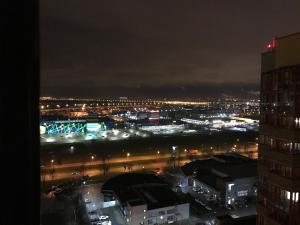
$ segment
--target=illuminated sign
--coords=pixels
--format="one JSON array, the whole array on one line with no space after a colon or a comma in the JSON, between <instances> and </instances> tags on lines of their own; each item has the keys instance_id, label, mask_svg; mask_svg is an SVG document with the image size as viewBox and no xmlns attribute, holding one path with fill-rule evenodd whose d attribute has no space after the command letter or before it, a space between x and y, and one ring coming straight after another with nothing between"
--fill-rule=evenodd
<instances>
[{"instance_id":1,"label":"illuminated sign","mask_svg":"<svg viewBox=\"0 0 300 225\"><path fill-rule=\"evenodd\" d=\"M238 191L237 194L237 196L241 197L249 195L248 194L248 190L241 190L243 191Z\"/></svg>"},{"instance_id":2,"label":"illuminated sign","mask_svg":"<svg viewBox=\"0 0 300 225\"><path fill-rule=\"evenodd\" d=\"M89 131L94 132L99 130L100 128L100 124L98 123L87 123L87 131Z\"/></svg>"}]
</instances>

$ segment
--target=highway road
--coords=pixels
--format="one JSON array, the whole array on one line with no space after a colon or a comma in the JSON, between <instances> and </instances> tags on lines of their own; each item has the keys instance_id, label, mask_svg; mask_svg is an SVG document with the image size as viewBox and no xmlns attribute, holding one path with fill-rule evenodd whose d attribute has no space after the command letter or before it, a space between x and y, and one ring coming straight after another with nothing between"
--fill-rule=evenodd
<instances>
[{"instance_id":1,"label":"highway road","mask_svg":"<svg viewBox=\"0 0 300 225\"><path fill-rule=\"evenodd\" d=\"M116 157L108 161L109 169L108 174L110 175L132 171L153 170L162 169L173 165L173 162L170 163L171 154L150 154L146 155L134 155ZM75 178L83 175L87 175L91 177L95 176L99 176L103 175L103 171L101 165L103 165L103 160L90 160L92 161L81 163L71 163L58 165L54 163L50 166L46 166L41 169L41 180L46 181L44 182L50 181ZM251 155L252 158L257 158L257 146L253 146L253 147L246 149L235 150L243 155L247 156ZM176 160L176 165L183 165L186 163L190 162L189 154L183 153L180 156L180 160ZM199 152L198 154L193 157L201 159L207 158L208 155L203 152ZM229 151L222 150L217 151L213 151L212 154L221 154ZM124 168L124 166L131 166L131 170L128 170L128 167ZM74 174L74 171L81 171L81 173ZM84 164L84 174L82 174L82 168ZM53 168L55 172L51 172Z\"/></svg>"}]
</instances>

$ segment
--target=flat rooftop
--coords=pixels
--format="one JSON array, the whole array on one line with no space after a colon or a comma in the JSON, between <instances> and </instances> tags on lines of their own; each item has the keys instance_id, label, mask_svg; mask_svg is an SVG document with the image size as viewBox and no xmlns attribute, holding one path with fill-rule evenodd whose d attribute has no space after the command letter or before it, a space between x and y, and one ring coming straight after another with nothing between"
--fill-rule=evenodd
<instances>
[{"instance_id":1,"label":"flat rooftop","mask_svg":"<svg viewBox=\"0 0 300 225\"><path fill-rule=\"evenodd\" d=\"M152 184L166 184L163 180L156 176L152 174L142 173L124 173L126 174L121 174L114 177L113 177L103 184L102 189L103 190L112 190L126 187L130 187L135 185Z\"/></svg>"},{"instance_id":2,"label":"flat rooftop","mask_svg":"<svg viewBox=\"0 0 300 225\"><path fill-rule=\"evenodd\" d=\"M184 165L181 168L183 172L186 176L194 175L196 179L205 183L214 188L216 188L217 179L221 179L225 181L231 181L237 179L253 177L257 177L257 161L248 158L234 153L230 153L228 154L220 155L216 155L209 159L205 160L197 160Z\"/></svg>"},{"instance_id":3,"label":"flat rooftop","mask_svg":"<svg viewBox=\"0 0 300 225\"><path fill-rule=\"evenodd\" d=\"M146 204L148 210L160 208L186 203L183 199L170 189L168 185L155 175L151 174L128 173L126 174L118 175L105 183L102 188L102 192L109 191L113 191L121 203L122 204L128 204L132 206L141 205Z\"/></svg>"}]
</instances>

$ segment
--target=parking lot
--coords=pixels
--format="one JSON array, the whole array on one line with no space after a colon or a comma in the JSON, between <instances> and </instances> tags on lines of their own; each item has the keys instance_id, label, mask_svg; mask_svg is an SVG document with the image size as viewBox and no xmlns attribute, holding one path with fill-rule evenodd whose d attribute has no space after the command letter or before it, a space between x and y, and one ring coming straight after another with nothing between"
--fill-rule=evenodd
<instances>
[{"instance_id":1,"label":"parking lot","mask_svg":"<svg viewBox=\"0 0 300 225\"><path fill-rule=\"evenodd\" d=\"M118 207L103 208L103 199L101 193L100 194L102 184L94 184L92 185L87 185L80 190L81 195L86 207L86 211L91 225L122 225L126 224L126 223L121 215Z\"/></svg>"},{"instance_id":2,"label":"parking lot","mask_svg":"<svg viewBox=\"0 0 300 225\"><path fill-rule=\"evenodd\" d=\"M216 200L209 199L204 193L199 190L193 190L193 188L189 186L187 186L185 191L189 193L189 194L194 200L196 202L202 206L207 211L206 215L217 216L223 215L227 214L232 215L235 217L240 217L252 215L256 214L256 203L254 202L249 203L243 202L243 204L239 204L238 206L227 208L220 202Z\"/></svg>"},{"instance_id":3,"label":"parking lot","mask_svg":"<svg viewBox=\"0 0 300 225\"><path fill-rule=\"evenodd\" d=\"M49 196L54 191L53 198L61 206L65 205L63 208L56 212L50 211L49 218L55 221L56 224L65 224L67 220L69 225L76 225L80 224L89 225L122 225L126 224L123 215L122 215L118 206L106 208L103 208L103 198L101 191L102 183L93 184L87 181L78 179L78 183L71 182L71 184L67 183L64 185L60 185L54 189L56 190L48 193ZM210 203L200 191L196 191L191 187L184 187L188 189L183 193L180 188L174 188L176 192L190 202L190 220L179 223L177 224L188 225L194 225L203 223L211 220L216 216L227 214L229 214L235 217L241 217L256 214L256 210L255 203L249 204L248 207L238 207L234 209L228 209L216 202L210 201ZM79 201L79 205L81 205L82 210L76 210L78 203L75 196L80 196ZM44 218L44 225L48 224L49 219ZM61 219L55 219L55 215L60 215Z\"/></svg>"}]
</instances>

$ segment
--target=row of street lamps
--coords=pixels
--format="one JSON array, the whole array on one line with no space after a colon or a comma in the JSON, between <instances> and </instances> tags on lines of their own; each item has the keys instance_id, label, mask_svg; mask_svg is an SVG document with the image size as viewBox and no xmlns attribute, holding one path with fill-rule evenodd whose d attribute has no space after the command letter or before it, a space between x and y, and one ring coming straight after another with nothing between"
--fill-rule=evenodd
<instances>
[{"instance_id":1,"label":"row of street lamps","mask_svg":"<svg viewBox=\"0 0 300 225\"><path fill-rule=\"evenodd\" d=\"M177 146L172 146L172 149L171 154L174 158L176 153L176 152L180 154L181 153L177 152ZM50 160L52 172L52 178L54 175L54 166L55 160L53 159ZM236 144L235 143L231 149L231 150L235 152L237 149L238 145ZM127 163L129 162L129 157L131 156L130 152L129 152L126 153ZM91 161L95 161L94 160L96 157L96 155L94 154L90 156ZM161 153L161 151L159 150L156 151L158 157ZM258 146L258 142L257 144L258 138L255 138L256 144L256 146ZM184 153L188 153L188 151L185 147L184 152ZM212 150L215 148L212 146L208 149ZM239 139L240 138L236 139L236 142L239 143ZM124 148L123 151L124 153Z\"/></svg>"}]
</instances>

